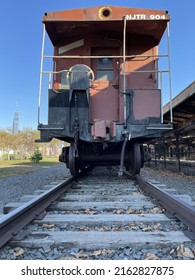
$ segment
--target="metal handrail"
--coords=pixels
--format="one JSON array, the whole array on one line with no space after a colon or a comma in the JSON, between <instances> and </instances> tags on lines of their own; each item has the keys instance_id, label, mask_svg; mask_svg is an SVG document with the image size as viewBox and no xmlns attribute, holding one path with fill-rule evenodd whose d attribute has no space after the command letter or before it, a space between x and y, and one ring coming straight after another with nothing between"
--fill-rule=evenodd
<instances>
[{"instance_id":1,"label":"metal handrail","mask_svg":"<svg viewBox=\"0 0 195 280\"><path fill-rule=\"evenodd\" d=\"M124 58L124 56L120 55L105 55L107 56L101 55L92 55L94 56L88 55L69 55L57 56L53 55L55 56L44 55L43 58L50 58L54 59L52 58L58 59L58 58L62 59L73 58L95 58L93 59L102 58L122 58L120 59ZM126 55L125 57L128 58L154 58L167 57L169 56L165 54L159 55L136 55L132 54L134 55Z\"/></svg>"},{"instance_id":2,"label":"metal handrail","mask_svg":"<svg viewBox=\"0 0 195 280\"><path fill-rule=\"evenodd\" d=\"M126 71L126 73L169 73L169 70L134 70L132 71ZM59 74L65 72L71 72L70 70L66 69L58 71L43 71L40 73L45 74ZM123 76L123 74L119 74L122 76Z\"/></svg>"}]
</instances>

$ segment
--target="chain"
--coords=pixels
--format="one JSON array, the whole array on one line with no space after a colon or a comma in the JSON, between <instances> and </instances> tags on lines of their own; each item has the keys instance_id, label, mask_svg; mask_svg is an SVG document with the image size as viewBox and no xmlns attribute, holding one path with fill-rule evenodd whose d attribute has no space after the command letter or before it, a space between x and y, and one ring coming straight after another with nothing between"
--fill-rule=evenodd
<instances>
[{"instance_id":1,"label":"chain","mask_svg":"<svg viewBox=\"0 0 195 280\"><path fill-rule=\"evenodd\" d=\"M78 145L79 131L79 123L78 119L75 119L74 128L74 145L75 149L74 153L74 157L78 157Z\"/></svg>"},{"instance_id":2,"label":"chain","mask_svg":"<svg viewBox=\"0 0 195 280\"><path fill-rule=\"evenodd\" d=\"M76 92L74 96L75 108L75 114L74 129L74 149L75 147L74 152L74 157L78 157L78 148L79 132L79 126L78 111L78 101L77 94Z\"/></svg>"}]
</instances>

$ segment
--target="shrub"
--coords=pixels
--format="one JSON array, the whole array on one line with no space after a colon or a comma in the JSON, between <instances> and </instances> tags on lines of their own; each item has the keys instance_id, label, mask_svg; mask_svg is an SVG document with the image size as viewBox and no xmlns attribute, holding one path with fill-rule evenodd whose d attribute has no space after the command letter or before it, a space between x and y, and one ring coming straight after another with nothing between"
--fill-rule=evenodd
<instances>
[{"instance_id":1,"label":"shrub","mask_svg":"<svg viewBox=\"0 0 195 280\"><path fill-rule=\"evenodd\" d=\"M34 162L38 162L43 159L42 156L42 155L39 150L40 149L36 149L34 153L30 158L30 160Z\"/></svg>"}]
</instances>

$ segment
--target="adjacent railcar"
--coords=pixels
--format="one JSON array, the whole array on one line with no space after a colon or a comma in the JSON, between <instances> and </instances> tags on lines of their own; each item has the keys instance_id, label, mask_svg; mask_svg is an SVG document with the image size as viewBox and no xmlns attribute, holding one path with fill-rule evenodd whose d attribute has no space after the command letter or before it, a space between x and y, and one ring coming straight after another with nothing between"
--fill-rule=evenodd
<instances>
[{"instance_id":1,"label":"adjacent railcar","mask_svg":"<svg viewBox=\"0 0 195 280\"><path fill-rule=\"evenodd\" d=\"M171 128L171 124L163 124L161 109L161 84L159 87L159 73L158 62L160 57L158 53L158 46L165 31L170 18L167 11L110 6L99 6L95 7L67 10L45 13L42 20L44 25L39 96L38 125L40 132L40 141L46 142L54 138L62 140L70 144L62 149L62 153L59 157L60 161L65 162L70 171L74 175L87 166L92 165L120 165L119 174L122 174L124 169L128 170L132 175L138 174L144 163L149 157L142 144ZM48 105L48 124L42 124L40 119L41 111L40 105L43 74L49 75ZM44 55L44 47L45 33L47 33L54 49L54 54L50 56ZM43 61L52 59L53 70L43 71Z\"/></svg>"}]
</instances>

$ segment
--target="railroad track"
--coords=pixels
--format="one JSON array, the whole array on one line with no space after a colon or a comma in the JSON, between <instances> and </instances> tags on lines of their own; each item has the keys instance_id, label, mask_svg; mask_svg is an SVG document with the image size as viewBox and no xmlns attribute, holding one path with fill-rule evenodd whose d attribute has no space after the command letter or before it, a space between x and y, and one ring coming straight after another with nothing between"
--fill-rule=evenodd
<instances>
[{"instance_id":1,"label":"railroad track","mask_svg":"<svg viewBox=\"0 0 195 280\"><path fill-rule=\"evenodd\" d=\"M62 258L113 258L113 254L118 250L127 252L127 250L134 252L144 248L146 253L155 250L158 259L158 251L175 252L179 249L194 243L190 240L194 238L193 231L195 232L195 208L180 199L190 199L186 197L179 197L167 192L166 186L153 181L146 183L140 176L136 176L136 180L130 180L127 174L122 177L117 177L117 170L113 168L96 168L88 173L82 174L77 178L71 178L54 186L46 186L49 190L42 190L38 197L23 197L30 200L22 205L16 204L7 204L4 209L7 214L0 219L0 244L5 246L9 240L9 245L1 249L3 256L10 255L9 251L12 250L13 255L22 259L35 258L53 258L57 259ZM144 194L141 186L156 198L152 199ZM193 258L193 248L191 254L190 258ZM169 212L169 218L164 214ZM184 235L184 230L189 233ZM121 256L125 256L123 252Z\"/></svg>"}]
</instances>

